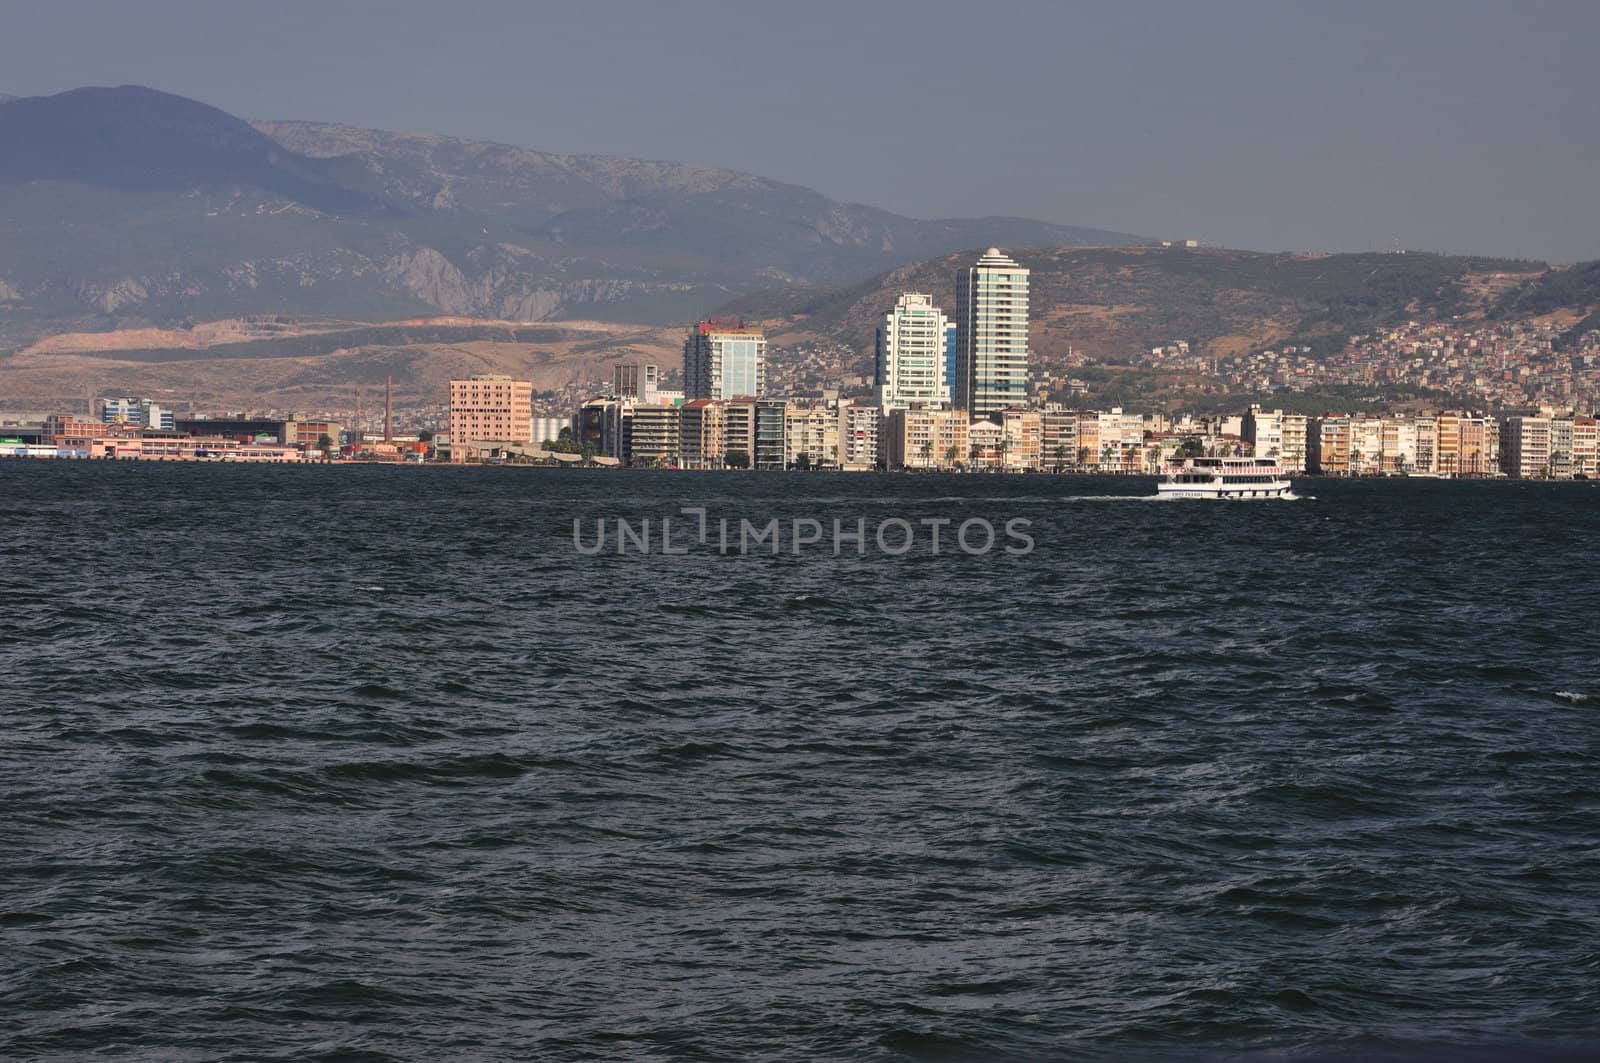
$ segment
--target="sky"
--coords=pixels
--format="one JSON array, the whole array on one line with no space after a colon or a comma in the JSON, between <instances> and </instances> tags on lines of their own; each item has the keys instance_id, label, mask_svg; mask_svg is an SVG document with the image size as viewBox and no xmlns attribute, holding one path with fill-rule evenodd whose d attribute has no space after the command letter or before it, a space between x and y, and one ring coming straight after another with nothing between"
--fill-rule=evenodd
<instances>
[{"instance_id":1,"label":"sky","mask_svg":"<svg viewBox=\"0 0 1600 1063\"><path fill-rule=\"evenodd\" d=\"M1013 215L1240 248L1304 251L1415 249L1574 261L1600 257L1600 80L1594 73L1600 2L1579 2L1126 0L1122 2L802 2L437 0L206 0L0 0L0 94L43 95L83 85L140 84L192 97L245 117L315 120L488 139L551 151L683 160L743 170L918 217Z\"/></svg>"}]
</instances>

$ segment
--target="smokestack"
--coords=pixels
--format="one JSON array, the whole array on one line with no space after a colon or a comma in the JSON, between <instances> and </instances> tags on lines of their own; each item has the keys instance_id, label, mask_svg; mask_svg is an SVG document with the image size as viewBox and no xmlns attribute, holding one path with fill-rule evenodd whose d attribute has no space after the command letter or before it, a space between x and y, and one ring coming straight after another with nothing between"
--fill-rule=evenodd
<instances>
[{"instance_id":1,"label":"smokestack","mask_svg":"<svg viewBox=\"0 0 1600 1063\"><path fill-rule=\"evenodd\" d=\"M384 439L385 443L392 443L392 375L386 377Z\"/></svg>"}]
</instances>

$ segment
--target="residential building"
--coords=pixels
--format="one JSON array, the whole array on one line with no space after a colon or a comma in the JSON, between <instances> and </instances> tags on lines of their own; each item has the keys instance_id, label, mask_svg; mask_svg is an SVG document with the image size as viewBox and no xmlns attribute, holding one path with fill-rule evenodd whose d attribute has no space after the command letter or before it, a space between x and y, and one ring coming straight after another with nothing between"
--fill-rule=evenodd
<instances>
[{"instance_id":1,"label":"residential building","mask_svg":"<svg viewBox=\"0 0 1600 1063\"><path fill-rule=\"evenodd\" d=\"M908 409L890 411L885 414L882 426L880 444L885 467L892 470L911 469L951 469L963 467L969 459L969 418L966 412L946 406L916 406Z\"/></svg>"},{"instance_id":2,"label":"residential building","mask_svg":"<svg viewBox=\"0 0 1600 1063\"><path fill-rule=\"evenodd\" d=\"M761 330L746 328L741 318L723 318L700 322L690 329L684 344L684 368L685 394L688 399L702 398L724 400L747 396L762 396L765 391L766 338Z\"/></svg>"},{"instance_id":3,"label":"residential building","mask_svg":"<svg viewBox=\"0 0 1600 1063\"><path fill-rule=\"evenodd\" d=\"M977 262L957 275L956 323L958 330L957 371L953 395L955 407L967 410L974 419L989 417L1008 407L1025 405L1027 399L1029 291L1029 271L994 247L989 249Z\"/></svg>"},{"instance_id":4,"label":"residential building","mask_svg":"<svg viewBox=\"0 0 1600 1063\"><path fill-rule=\"evenodd\" d=\"M708 399L697 399L684 403L681 408L680 437L681 467L686 469L713 470L724 468L726 452L725 405Z\"/></svg>"},{"instance_id":5,"label":"residential building","mask_svg":"<svg viewBox=\"0 0 1600 1063\"><path fill-rule=\"evenodd\" d=\"M477 456L477 451L507 444L527 444L531 442L532 408L532 382L525 380L515 380L508 376L490 375L451 380L449 424L452 441L451 460L458 464Z\"/></svg>"},{"instance_id":6,"label":"residential building","mask_svg":"<svg viewBox=\"0 0 1600 1063\"><path fill-rule=\"evenodd\" d=\"M1087 472L1099 470L1102 457L1100 434L1100 419L1097 413L1084 411L1080 411L1076 418L1075 432L1077 448L1073 455L1077 471Z\"/></svg>"},{"instance_id":7,"label":"residential building","mask_svg":"<svg viewBox=\"0 0 1600 1063\"><path fill-rule=\"evenodd\" d=\"M986 469L999 469L1001 465L1005 434L1003 427L994 421L983 419L972 421L968 428L968 462L971 467Z\"/></svg>"},{"instance_id":8,"label":"residential building","mask_svg":"<svg viewBox=\"0 0 1600 1063\"><path fill-rule=\"evenodd\" d=\"M1483 476L1493 474L1497 469L1497 426L1493 420L1484 416L1458 413L1443 413L1434 418L1435 426L1434 463L1435 471L1444 476Z\"/></svg>"},{"instance_id":9,"label":"residential building","mask_svg":"<svg viewBox=\"0 0 1600 1063\"><path fill-rule=\"evenodd\" d=\"M1064 409L1058 404L1050 404L1041 412L1041 462L1044 469L1058 473L1076 468L1079 464L1078 447L1078 412Z\"/></svg>"},{"instance_id":10,"label":"residential building","mask_svg":"<svg viewBox=\"0 0 1600 1063\"><path fill-rule=\"evenodd\" d=\"M675 405L640 405L632 408L629 463L636 466L656 466L679 467L681 456L681 425L682 407Z\"/></svg>"},{"instance_id":11,"label":"residential building","mask_svg":"<svg viewBox=\"0 0 1600 1063\"><path fill-rule=\"evenodd\" d=\"M1431 474L1436 472L1436 461L1438 441L1438 422L1435 416L1421 416L1415 419L1416 437L1416 451L1411 460L1411 468L1414 472Z\"/></svg>"},{"instance_id":12,"label":"residential building","mask_svg":"<svg viewBox=\"0 0 1600 1063\"><path fill-rule=\"evenodd\" d=\"M950 401L950 383L946 373L947 340L950 323L928 294L904 292L877 328L875 380L880 408L884 410L907 407L913 404L946 403Z\"/></svg>"},{"instance_id":13,"label":"residential building","mask_svg":"<svg viewBox=\"0 0 1600 1063\"><path fill-rule=\"evenodd\" d=\"M1405 418L1382 418L1381 423L1380 471L1384 473L1403 473L1415 471L1420 441L1417 420Z\"/></svg>"},{"instance_id":14,"label":"residential building","mask_svg":"<svg viewBox=\"0 0 1600 1063\"><path fill-rule=\"evenodd\" d=\"M792 403L788 405L786 413L786 466L805 465L814 468L839 466L840 421L836 405Z\"/></svg>"},{"instance_id":15,"label":"residential building","mask_svg":"<svg viewBox=\"0 0 1600 1063\"><path fill-rule=\"evenodd\" d=\"M1250 447L1251 456L1273 458L1289 473L1302 472L1306 469L1308 419L1305 415L1285 413L1281 410L1267 411L1253 404L1241 420L1240 435Z\"/></svg>"},{"instance_id":16,"label":"residential building","mask_svg":"<svg viewBox=\"0 0 1600 1063\"><path fill-rule=\"evenodd\" d=\"M1551 418L1550 423L1550 443L1549 476L1559 479L1571 479L1573 471L1572 455L1574 442L1574 421L1567 418Z\"/></svg>"},{"instance_id":17,"label":"residential building","mask_svg":"<svg viewBox=\"0 0 1600 1063\"><path fill-rule=\"evenodd\" d=\"M1351 467L1351 418L1342 416L1312 419L1308 427L1308 448L1307 465L1310 472L1323 475L1349 475Z\"/></svg>"},{"instance_id":18,"label":"residential building","mask_svg":"<svg viewBox=\"0 0 1600 1063\"><path fill-rule=\"evenodd\" d=\"M787 404L782 400L765 399L756 401L754 415L752 467L758 470L783 471L786 467L786 418Z\"/></svg>"},{"instance_id":19,"label":"residential building","mask_svg":"<svg viewBox=\"0 0 1600 1063\"><path fill-rule=\"evenodd\" d=\"M880 462L879 439L881 412L876 406L842 402L839 408L840 467L846 471L868 471L878 468Z\"/></svg>"},{"instance_id":20,"label":"residential building","mask_svg":"<svg viewBox=\"0 0 1600 1063\"><path fill-rule=\"evenodd\" d=\"M1123 474L1138 474L1145 471L1144 423L1142 415L1126 412L1120 407L1114 407L1109 411L1098 411L1090 415L1095 422L1093 459L1099 472ZM1080 417L1080 450L1084 441L1083 418Z\"/></svg>"},{"instance_id":21,"label":"residential building","mask_svg":"<svg viewBox=\"0 0 1600 1063\"><path fill-rule=\"evenodd\" d=\"M1377 475L1382 469L1383 439L1383 420L1375 417L1350 419L1349 474L1355 476Z\"/></svg>"},{"instance_id":22,"label":"residential building","mask_svg":"<svg viewBox=\"0 0 1600 1063\"><path fill-rule=\"evenodd\" d=\"M1573 421L1572 468L1574 474L1592 478L1600 474L1600 440L1597 440L1597 420L1593 417L1575 417Z\"/></svg>"},{"instance_id":23,"label":"residential building","mask_svg":"<svg viewBox=\"0 0 1600 1063\"><path fill-rule=\"evenodd\" d=\"M1552 434L1551 417L1512 416L1501 422L1500 435L1502 446L1501 467L1508 476L1515 478L1540 478L1550 476L1552 467Z\"/></svg>"},{"instance_id":24,"label":"residential building","mask_svg":"<svg viewBox=\"0 0 1600 1063\"><path fill-rule=\"evenodd\" d=\"M1037 410L1012 407L1001 412L1001 423L1005 440L1002 453L1003 467L1009 471L1036 471L1041 468L1042 448L1042 414Z\"/></svg>"},{"instance_id":25,"label":"residential building","mask_svg":"<svg viewBox=\"0 0 1600 1063\"><path fill-rule=\"evenodd\" d=\"M724 421L724 460L726 467L742 469L753 468L755 441L755 404L753 399L728 401L721 403Z\"/></svg>"}]
</instances>

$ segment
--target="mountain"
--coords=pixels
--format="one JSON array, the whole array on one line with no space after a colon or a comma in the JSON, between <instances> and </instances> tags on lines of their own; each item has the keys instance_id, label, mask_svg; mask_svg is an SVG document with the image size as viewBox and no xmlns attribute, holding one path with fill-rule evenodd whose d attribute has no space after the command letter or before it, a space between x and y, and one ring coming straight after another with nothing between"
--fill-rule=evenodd
<instances>
[{"instance_id":1,"label":"mountain","mask_svg":"<svg viewBox=\"0 0 1600 1063\"><path fill-rule=\"evenodd\" d=\"M1315 255L1162 247L1085 248L1018 248L1007 252L1031 270L1031 343L1036 357L1045 362L1061 360L1069 350L1099 362L1128 363L1140 352L1181 339L1213 357L1291 341L1328 351L1348 336L1411 320L1543 314L1565 309L1580 318L1600 310L1600 262L1554 269L1544 263L1411 252ZM869 359L877 322L902 291L929 292L942 307L954 308L954 277L976 254L966 251L895 269L867 281L844 287L790 287L751 294L726 303L717 313L741 315L764 324L777 343L820 342L853 346L863 369Z\"/></svg>"},{"instance_id":2,"label":"mountain","mask_svg":"<svg viewBox=\"0 0 1600 1063\"><path fill-rule=\"evenodd\" d=\"M744 292L791 283L840 284L947 251L996 242L1040 244L1132 244L1138 237L1011 218L920 221L870 207L836 202L808 189L707 166L595 156L573 156L427 134L401 134L303 122L247 122L198 101L125 85L9 100L0 111L0 351L55 332L170 325L242 315L324 315L370 322L442 314L521 321L582 318L653 323L687 320Z\"/></svg>"},{"instance_id":3,"label":"mountain","mask_svg":"<svg viewBox=\"0 0 1600 1063\"><path fill-rule=\"evenodd\" d=\"M242 185L323 211L346 212L376 204L367 197L338 183L328 162L295 155L243 121L195 101L136 87L117 89L81 88L53 96L14 100L0 114L0 185L59 182L82 183L112 191L164 189L183 192L197 186Z\"/></svg>"}]
</instances>

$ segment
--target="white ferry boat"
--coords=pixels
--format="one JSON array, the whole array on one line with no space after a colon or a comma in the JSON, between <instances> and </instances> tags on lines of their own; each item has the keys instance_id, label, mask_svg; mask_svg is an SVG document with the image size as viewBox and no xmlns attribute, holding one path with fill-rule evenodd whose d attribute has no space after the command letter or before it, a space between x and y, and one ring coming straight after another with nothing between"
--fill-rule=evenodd
<instances>
[{"instance_id":1,"label":"white ferry boat","mask_svg":"<svg viewBox=\"0 0 1600 1063\"><path fill-rule=\"evenodd\" d=\"M1283 498L1289 496L1292 486L1283 468L1270 458L1201 458L1189 458L1181 464L1168 467L1165 480L1158 485L1158 495L1164 497L1199 498L1238 500Z\"/></svg>"}]
</instances>

